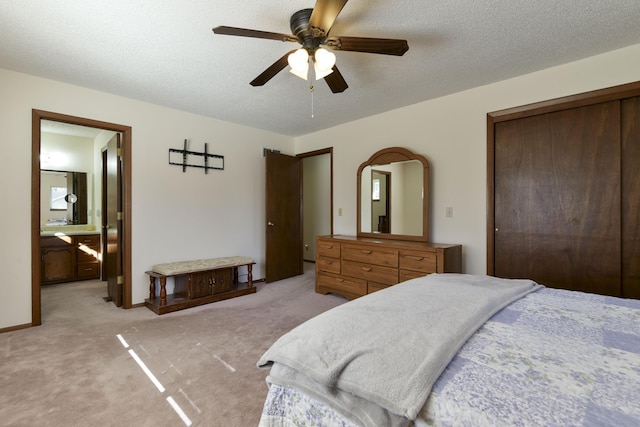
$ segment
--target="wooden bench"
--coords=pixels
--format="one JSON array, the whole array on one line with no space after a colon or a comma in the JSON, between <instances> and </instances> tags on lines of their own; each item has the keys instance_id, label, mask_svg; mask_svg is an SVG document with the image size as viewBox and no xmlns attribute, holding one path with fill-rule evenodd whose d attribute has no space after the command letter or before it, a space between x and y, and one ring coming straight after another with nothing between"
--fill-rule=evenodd
<instances>
[{"instance_id":1,"label":"wooden bench","mask_svg":"<svg viewBox=\"0 0 640 427\"><path fill-rule=\"evenodd\" d=\"M153 265L152 270L145 272L150 276L149 298L145 300L145 305L158 315L213 302L257 292L252 281L252 267L255 263L252 258L238 256L230 257L178 262ZM238 268L247 266L248 276L248 283L240 284L238 280ZM174 293L167 296L166 287L166 281L167 277L173 277L175 282ZM159 296L156 296L156 279L159 279L160 285Z\"/></svg>"}]
</instances>

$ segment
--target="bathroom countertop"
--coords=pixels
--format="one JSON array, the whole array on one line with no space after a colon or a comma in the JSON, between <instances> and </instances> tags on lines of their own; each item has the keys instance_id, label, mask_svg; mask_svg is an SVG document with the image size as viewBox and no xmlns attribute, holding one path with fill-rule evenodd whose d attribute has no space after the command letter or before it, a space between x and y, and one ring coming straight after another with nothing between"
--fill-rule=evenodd
<instances>
[{"instance_id":1,"label":"bathroom countertop","mask_svg":"<svg viewBox=\"0 0 640 427\"><path fill-rule=\"evenodd\" d=\"M55 236L60 234L65 235L87 235L100 234L96 231L70 231L61 230L57 231L41 231L40 236L44 237L49 236Z\"/></svg>"},{"instance_id":2,"label":"bathroom countertop","mask_svg":"<svg viewBox=\"0 0 640 427\"><path fill-rule=\"evenodd\" d=\"M60 226L42 226L40 232L40 236L54 236L59 234L70 235L81 235L98 234L99 232L94 225L62 225Z\"/></svg>"}]
</instances>

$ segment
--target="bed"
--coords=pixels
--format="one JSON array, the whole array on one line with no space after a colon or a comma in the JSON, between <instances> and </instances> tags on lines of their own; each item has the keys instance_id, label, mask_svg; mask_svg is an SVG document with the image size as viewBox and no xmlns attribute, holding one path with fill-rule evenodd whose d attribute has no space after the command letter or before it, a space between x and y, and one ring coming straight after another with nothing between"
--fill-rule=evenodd
<instances>
[{"instance_id":1,"label":"bed","mask_svg":"<svg viewBox=\"0 0 640 427\"><path fill-rule=\"evenodd\" d=\"M499 279L488 276L453 274L433 274L422 278L414 279L344 304L313 318L284 335L259 359L258 366L269 371L267 378L269 389L260 422L260 426L446 426L452 425L531 426L547 425L570 426L640 426L640 301L542 287L532 281Z\"/></svg>"}]
</instances>

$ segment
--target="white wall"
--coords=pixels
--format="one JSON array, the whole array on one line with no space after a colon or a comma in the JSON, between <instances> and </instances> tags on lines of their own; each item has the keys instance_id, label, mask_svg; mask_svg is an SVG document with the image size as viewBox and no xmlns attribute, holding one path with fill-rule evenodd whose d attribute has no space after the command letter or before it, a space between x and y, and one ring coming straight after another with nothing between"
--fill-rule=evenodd
<instances>
[{"instance_id":1,"label":"white wall","mask_svg":"<svg viewBox=\"0 0 640 427\"><path fill-rule=\"evenodd\" d=\"M0 172L4 186L3 197L11 202L11 210L3 209L3 238L0 244L0 258L2 277L0 284L0 328L29 324L31 320L31 246L30 242L31 182L31 130L32 108L132 126L132 261L133 303L141 303L148 294L148 278L144 274L153 264L181 260L236 255L253 257L257 263L254 269L254 278L264 277L264 160L261 147L277 149L289 154L293 153L294 142L292 138L62 83L0 69L0 151ZM184 138L191 139L190 150L201 151L207 141L209 152L225 156L225 171L211 171L206 176L202 169L189 169L184 174L181 167L168 165L168 148L181 148Z\"/></svg>"},{"instance_id":2,"label":"white wall","mask_svg":"<svg viewBox=\"0 0 640 427\"><path fill-rule=\"evenodd\" d=\"M486 233L487 139L486 125L487 113L536 102L608 87L640 80L640 44L572 63L470 90L370 117L298 138L296 142L296 152L304 152L329 146L334 146L334 234L356 234L356 173L359 165L377 150L391 146L402 146L424 155L430 162L431 182L430 235L432 241L442 243L459 243L463 245L463 272L481 274L486 273ZM453 218L445 217L446 207L453 207ZM348 96L348 90L343 94L334 96ZM338 217L339 208L344 213Z\"/></svg>"}]
</instances>

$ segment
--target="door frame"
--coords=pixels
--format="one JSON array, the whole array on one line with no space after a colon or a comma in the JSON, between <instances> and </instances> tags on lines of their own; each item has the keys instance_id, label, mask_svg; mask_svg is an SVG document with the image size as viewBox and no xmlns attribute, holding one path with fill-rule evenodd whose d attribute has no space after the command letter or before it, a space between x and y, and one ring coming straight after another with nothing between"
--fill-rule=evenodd
<instances>
[{"instance_id":1,"label":"door frame","mask_svg":"<svg viewBox=\"0 0 640 427\"><path fill-rule=\"evenodd\" d=\"M607 88L530 104L493 112L487 113L487 226L486 230L487 240L487 266L487 275L494 275L495 271L495 139L495 124L502 122L569 109L632 97L640 96L640 81Z\"/></svg>"},{"instance_id":2,"label":"door frame","mask_svg":"<svg viewBox=\"0 0 640 427\"><path fill-rule=\"evenodd\" d=\"M131 173L132 167L132 130L130 126L117 124L40 110L32 109L32 151L31 210L31 261L32 319L31 326L41 325L41 275L40 254L41 250L40 239L40 160L41 138L41 120L47 120L107 130L121 133L123 137L122 159L123 165L122 199L123 231L122 241L123 263L123 308L132 308L132 286L131 231L132 217L131 213L132 201Z\"/></svg>"},{"instance_id":3,"label":"door frame","mask_svg":"<svg viewBox=\"0 0 640 427\"><path fill-rule=\"evenodd\" d=\"M330 158L329 182L330 188L330 198L329 202L330 206L330 231L332 235L334 229L333 206L334 206L333 199L333 147L326 148L297 154L293 156L288 156L299 160L301 169L303 166L303 159L319 155L329 154ZM301 230L301 243L298 249L301 261L301 274L304 273L303 233L304 214L303 207L303 200L304 196L303 191L304 186L301 181L300 186L301 196L299 210L299 218ZM273 202L268 199L268 190L265 191L265 246L268 246L266 240L269 239L268 221L271 221L267 218L269 210L266 205ZM303 179L303 174L301 170L300 180ZM269 262L268 257L265 257L265 263ZM265 282L267 282L267 277L265 273ZM265 167L265 172L268 173L267 167Z\"/></svg>"}]
</instances>

